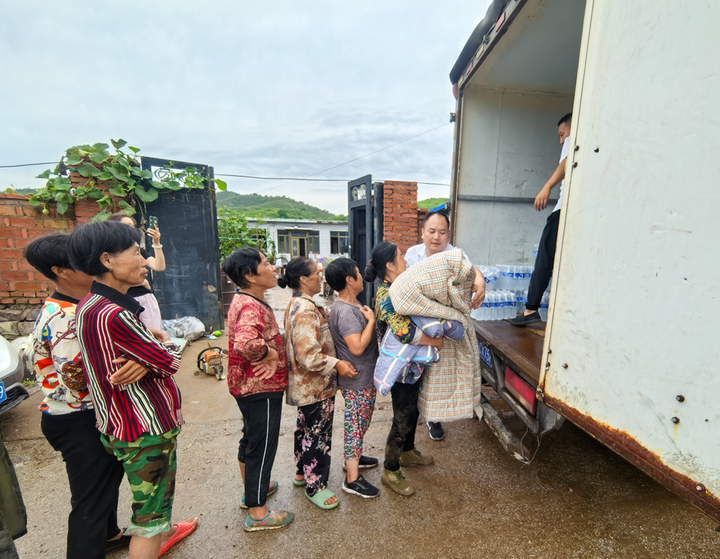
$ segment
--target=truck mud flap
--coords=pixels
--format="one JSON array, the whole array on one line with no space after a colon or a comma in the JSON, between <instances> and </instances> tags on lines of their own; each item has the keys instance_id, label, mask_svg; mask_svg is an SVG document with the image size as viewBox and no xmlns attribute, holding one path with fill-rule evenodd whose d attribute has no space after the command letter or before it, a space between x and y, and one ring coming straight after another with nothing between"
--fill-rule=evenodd
<instances>
[{"instance_id":1,"label":"truck mud flap","mask_svg":"<svg viewBox=\"0 0 720 559\"><path fill-rule=\"evenodd\" d=\"M533 453L529 451L503 421L499 414L487 400L478 404L474 409L476 416L484 421L493 432L502 445L505 450L518 460L524 463L529 463L529 457L533 456Z\"/></svg>"}]
</instances>

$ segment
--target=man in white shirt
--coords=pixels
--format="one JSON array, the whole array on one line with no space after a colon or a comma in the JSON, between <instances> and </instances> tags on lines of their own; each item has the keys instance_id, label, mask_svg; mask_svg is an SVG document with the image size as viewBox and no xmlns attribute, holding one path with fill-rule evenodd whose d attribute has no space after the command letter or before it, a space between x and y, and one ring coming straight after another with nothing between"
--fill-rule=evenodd
<instances>
[{"instance_id":1,"label":"man in white shirt","mask_svg":"<svg viewBox=\"0 0 720 559\"><path fill-rule=\"evenodd\" d=\"M512 319L511 323L516 326L524 326L542 321L538 311L543 295L549 283L553 270L560 212L561 208L566 159L568 154L569 146L569 138L572 113L568 113L558 122L558 135L562 148L559 164L551 177L543 187L535 199L534 207L537 212L545 209L552 189L559 183L560 191L557 204L548 218L541 237L534 269L529 286L525 312L523 316Z\"/></svg>"},{"instance_id":2,"label":"man in white shirt","mask_svg":"<svg viewBox=\"0 0 720 559\"><path fill-rule=\"evenodd\" d=\"M424 219L421 237L423 242L408 249L404 256L407 268L432 255L456 249L449 243L450 233L450 224L448 215L444 211L428 212ZM485 279L481 272L476 268L476 276L473 288L473 296L469 306L473 309L479 308L485 296ZM431 439L439 441L443 439L444 433L441 422L427 422ZM463 251L464 257L469 260L467 256Z\"/></svg>"}]
</instances>

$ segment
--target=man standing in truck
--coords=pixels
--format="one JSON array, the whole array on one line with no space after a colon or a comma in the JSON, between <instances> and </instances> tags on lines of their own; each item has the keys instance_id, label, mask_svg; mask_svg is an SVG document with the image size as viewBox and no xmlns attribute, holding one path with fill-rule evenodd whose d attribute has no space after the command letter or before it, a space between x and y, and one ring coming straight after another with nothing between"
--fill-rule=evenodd
<instances>
[{"instance_id":1,"label":"man standing in truck","mask_svg":"<svg viewBox=\"0 0 720 559\"><path fill-rule=\"evenodd\" d=\"M407 266L409 267L432 255L456 249L449 243L450 233L450 221L446 212L441 210L427 213L423 221L421 236L423 243L410 247L404 256ZM479 308L485 296L485 279L481 272L476 267L476 276L473 288L473 297L470 303L472 309ZM429 421L425 422L429 430L429 435L432 440L441 441L444 437L444 431L441 423ZM467 256L463 251L463 255L467 260Z\"/></svg>"},{"instance_id":2,"label":"man standing in truck","mask_svg":"<svg viewBox=\"0 0 720 559\"><path fill-rule=\"evenodd\" d=\"M521 327L542 321L538 311L543 296L552 275L555 255L560 213L561 208L566 159L568 154L571 122L572 113L568 113L558 121L558 135L562 148L559 164L554 172L535 199L534 207L537 212L545 209L552 189L558 184L560 185L559 197L556 205L548 219L542 233L538 249L538 253L529 286L526 307L524 314L511 320L511 324Z\"/></svg>"}]
</instances>

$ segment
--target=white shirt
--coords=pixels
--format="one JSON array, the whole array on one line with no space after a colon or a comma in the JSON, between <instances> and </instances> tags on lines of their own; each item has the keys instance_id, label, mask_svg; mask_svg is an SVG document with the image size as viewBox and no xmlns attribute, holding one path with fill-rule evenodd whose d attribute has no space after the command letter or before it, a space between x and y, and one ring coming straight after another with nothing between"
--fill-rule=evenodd
<instances>
[{"instance_id":1,"label":"white shirt","mask_svg":"<svg viewBox=\"0 0 720 559\"><path fill-rule=\"evenodd\" d=\"M569 136L564 140L560 158L559 162L561 162L567 157L569 149ZM564 177L560 184L560 188L558 200L556 205L553 210L553 212L557 211L561 209L563 188L564 182Z\"/></svg>"},{"instance_id":2,"label":"white shirt","mask_svg":"<svg viewBox=\"0 0 720 559\"><path fill-rule=\"evenodd\" d=\"M428 257L426 250L426 246L423 244L419 244L409 248L406 252L404 256L406 262L407 268L421 261ZM454 250L456 248L449 244L446 247L442 252ZM467 256L463 250L463 256L469 260Z\"/></svg>"}]
</instances>

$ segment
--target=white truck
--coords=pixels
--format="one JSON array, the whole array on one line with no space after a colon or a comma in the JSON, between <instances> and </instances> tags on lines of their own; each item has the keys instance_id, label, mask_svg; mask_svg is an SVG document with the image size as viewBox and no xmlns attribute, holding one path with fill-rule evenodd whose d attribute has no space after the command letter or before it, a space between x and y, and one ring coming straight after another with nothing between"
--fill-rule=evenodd
<instances>
[{"instance_id":1,"label":"white truck","mask_svg":"<svg viewBox=\"0 0 720 559\"><path fill-rule=\"evenodd\" d=\"M670 489L720 521L720 373L713 319L720 316L720 165L717 155L720 149L720 3L673 0L510 0L492 4L498 15L464 61L457 82L456 130L451 198L454 225L453 244L462 247L476 264L514 263L532 264L532 249L553 206L537 214L531 202L557 165L561 149L557 139L557 120L572 110L573 116L547 325L522 329L501 321L476 323L484 379L495 400L483 398L479 411L510 452L528 460L527 450L506 420L509 412L537 437L561 425L565 417Z\"/></svg>"}]
</instances>

